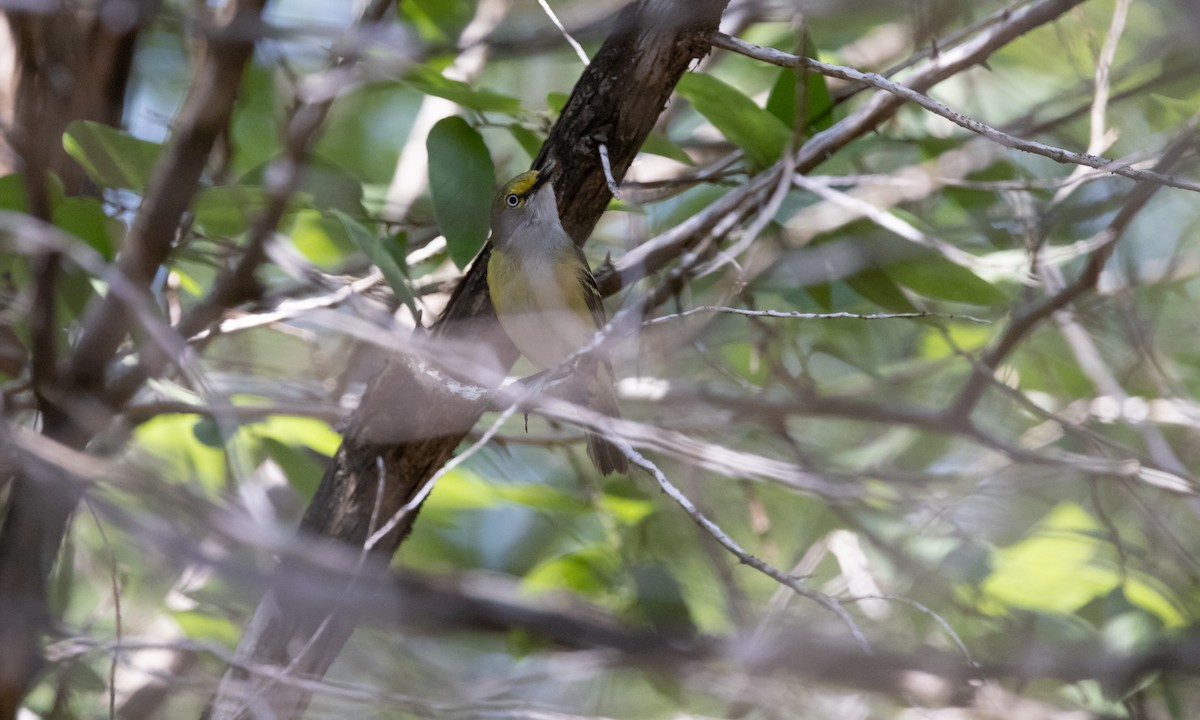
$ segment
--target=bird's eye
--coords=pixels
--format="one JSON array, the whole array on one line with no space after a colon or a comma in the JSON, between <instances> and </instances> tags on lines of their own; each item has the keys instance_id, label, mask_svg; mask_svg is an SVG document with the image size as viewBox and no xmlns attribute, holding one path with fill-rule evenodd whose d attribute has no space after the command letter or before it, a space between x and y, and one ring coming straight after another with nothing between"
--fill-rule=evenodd
<instances>
[{"instance_id":1,"label":"bird's eye","mask_svg":"<svg viewBox=\"0 0 1200 720\"><path fill-rule=\"evenodd\" d=\"M508 194L505 200L506 204L510 207L516 207L520 203L520 199L518 195L514 194Z\"/></svg>"}]
</instances>

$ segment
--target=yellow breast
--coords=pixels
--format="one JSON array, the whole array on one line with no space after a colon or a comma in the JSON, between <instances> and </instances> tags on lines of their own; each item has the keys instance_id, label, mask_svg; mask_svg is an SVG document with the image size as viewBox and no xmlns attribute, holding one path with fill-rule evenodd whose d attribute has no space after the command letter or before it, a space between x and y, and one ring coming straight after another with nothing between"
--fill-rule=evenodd
<instances>
[{"instance_id":1,"label":"yellow breast","mask_svg":"<svg viewBox=\"0 0 1200 720\"><path fill-rule=\"evenodd\" d=\"M487 277L490 296L502 327L519 350L536 365L544 369L559 365L593 337L597 328L587 304L585 290L578 279L582 265L574 253L553 253L518 259L509 253L493 249L489 262Z\"/></svg>"}]
</instances>

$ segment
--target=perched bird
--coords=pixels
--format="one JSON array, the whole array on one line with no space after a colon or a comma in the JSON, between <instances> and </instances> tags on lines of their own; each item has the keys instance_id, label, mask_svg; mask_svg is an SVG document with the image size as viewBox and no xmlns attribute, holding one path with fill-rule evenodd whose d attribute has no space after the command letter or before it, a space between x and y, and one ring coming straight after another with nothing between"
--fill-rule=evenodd
<instances>
[{"instance_id":1,"label":"perched bird","mask_svg":"<svg viewBox=\"0 0 1200 720\"><path fill-rule=\"evenodd\" d=\"M501 325L516 347L539 368L550 369L562 363L588 342L607 321L597 285L584 256L562 226L551 180L553 166L541 170L524 172L501 186L491 206L491 254L487 270L488 291ZM620 416L614 391L612 368L605 359L581 364L589 408L614 418ZM611 442L596 434L587 435L587 453L598 470L604 474L628 471L627 459Z\"/></svg>"}]
</instances>

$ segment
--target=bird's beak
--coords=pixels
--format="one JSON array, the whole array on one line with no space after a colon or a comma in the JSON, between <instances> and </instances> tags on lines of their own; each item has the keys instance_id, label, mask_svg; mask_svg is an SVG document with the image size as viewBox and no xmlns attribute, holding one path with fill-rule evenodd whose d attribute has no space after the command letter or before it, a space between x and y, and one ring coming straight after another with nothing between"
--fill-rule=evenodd
<instances>
[{"instance_id":1,"label":"bird's beak","mask_svg":"<svg viewBox=\"0 0 1200 720\"><path fill-rule=\"evenodd\" d=\"M542 168L538 170L536 179L530 193L531 194L535 193L540 187L553 179L557 168L556 162L552 159L546 161Z\"/></svg>"}]
</instances>

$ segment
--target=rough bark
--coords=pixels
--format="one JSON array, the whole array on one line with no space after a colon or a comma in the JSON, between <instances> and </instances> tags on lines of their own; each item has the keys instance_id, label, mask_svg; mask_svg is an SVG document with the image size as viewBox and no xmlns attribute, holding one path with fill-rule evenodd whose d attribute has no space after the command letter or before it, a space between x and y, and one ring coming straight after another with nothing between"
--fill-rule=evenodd
<instances>
[{"instance_id":1,"label":"rough bark","mask_svg":"<svg viewBox=\"0 0 1200 720\"><path fill-rule=\"evenodd\" d=\"M644 0L624 9L614 30L581 77L534 166L553 158L559 169L554 183L565 228L582 245L611 198L599 158L599 144L606 144L615 178L622 178L665 105L676 82L695 59L704 55L727 2L723 0ZM301 523L302 532L360 548L373 531L372 517L387 519L413 497L450 456L483 411L482 405L453 393L401 361L393 361L369 388L339 449ZM307 706L311 691L271 677L247 675L242 668L270 664L301 677L322 677L339 653L357 623L350 613L304 603L302 592L272 592L262 600L237 652L237 666L229 671L212 706L212 718L269 717L298 718ZM496 326L483 275L489 250L485 249L460 282L431 336L458 357L468 356L496 371L506 369L515 359L517 353ZM411 514L371 550L373 563L384 566L408 534L415 515ZM287 584L288 566L279 567L280 588Z\"/></svg>"}]
</instances>

